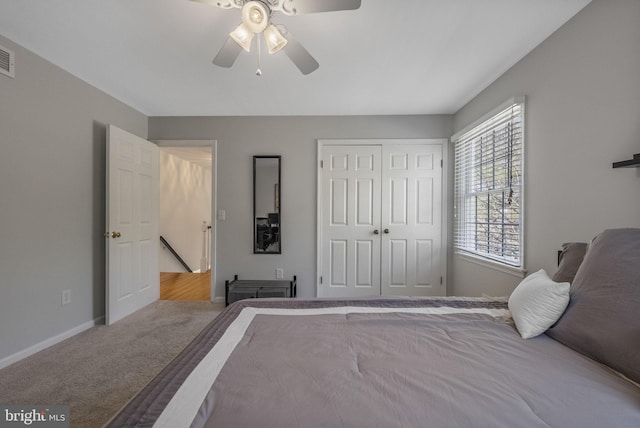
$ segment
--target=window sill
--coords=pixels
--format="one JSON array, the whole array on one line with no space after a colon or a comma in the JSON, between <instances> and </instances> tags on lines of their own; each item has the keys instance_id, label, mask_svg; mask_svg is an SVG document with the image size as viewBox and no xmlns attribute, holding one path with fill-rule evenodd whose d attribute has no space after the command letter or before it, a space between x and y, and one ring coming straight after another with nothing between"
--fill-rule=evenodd
<instances>
[{"instance_id":1,"label":"window sill","mask_svg":"<svg viewBox=\"0 0 640 428\"><path fill-rule=\"evenodd\" d=\"M472 263L497 271L511 275L519 278L523 278L527 275L527 270L523 268L510 266L504 264L468 254L469 253L456 252L455 255L461 259L466 261Z\"/></svg>"}]
</instances>

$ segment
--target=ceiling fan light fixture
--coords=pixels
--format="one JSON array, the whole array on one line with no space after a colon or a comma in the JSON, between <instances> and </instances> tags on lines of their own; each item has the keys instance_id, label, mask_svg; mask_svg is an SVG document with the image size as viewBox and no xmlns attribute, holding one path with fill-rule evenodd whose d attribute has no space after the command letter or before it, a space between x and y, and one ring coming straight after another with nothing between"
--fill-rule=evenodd
<instances>
[{"instance_id":1,"label":"ceiling fan light fixture","mask_svg":"<svg viewBox=\"0 0 640 428\"><path fill-rule=\"evenodd\" d=\"M229 35L234 41L246 51L249 52L251 47L251 43L254 36L254 32L250 31L250 30L243 21L234 31L232 31Z\"/></svg>"},{"instance_id":2,"label":"ceiling fan light fixture","mask_svg":"<svg viewBox=\"0 0 640 428\"><path fill-rule=\"evenodd\" d=\"M270 12L266 5L259 1L250 1L245 3L241 12L243 22L252 33L259 33L265 30L265 29L269 23L269 18Z\"/></svg>"},{"instance_id":3,"label":"ceiling fan light fixture","mask_svg":"<svg viewBox=\"0 0 640 428\"><path fill-rule=\"evenodd\" d=\"M288 42L288 41L283 35L275 26L271 24L264 31L264 35L269 55L277 52L284 48Z\"/></svg>"},{"instance_id":4,"label":"ceiling fan light fixture","mask_svg":"<svg viewBox=\"0 0 640 428\"><path fill-rule=\"evenodd\" d=\"M229 36L227 40L214 59L213 64L222 67L231 67L241 52L241 48L250 53L252 41L256 34L263 33L268 52L272 54L282 50L304 76L318 69L319 64L303 46L282 26L275 26L270 22L273 15L277 13L283 13L287 15L310 14L315 13L358 9L361 5L361 0L192 0L198 2L212 4L224 9L235 8L241 8L242 23ZM260 35L258 40L258 65L260 62ZM262 73L258 67L258 74Z\"/></svg>"}]
</instances>

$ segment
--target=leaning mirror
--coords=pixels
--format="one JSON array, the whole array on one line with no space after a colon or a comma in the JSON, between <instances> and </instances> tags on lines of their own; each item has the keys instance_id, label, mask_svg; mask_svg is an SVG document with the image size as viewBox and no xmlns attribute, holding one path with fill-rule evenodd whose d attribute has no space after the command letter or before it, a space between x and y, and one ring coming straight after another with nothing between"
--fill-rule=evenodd
<instances>
[{"instance_id":1,"label":"leaning mirror","mask_svg":"<svg viewBox=\"0 0 640 428\"><path fill-rule=\"evenodd\" d=\"M281 156L253 156L254 195L254 254L281 254L280 213L280 186Z\"/></svg>"}]
</instances>

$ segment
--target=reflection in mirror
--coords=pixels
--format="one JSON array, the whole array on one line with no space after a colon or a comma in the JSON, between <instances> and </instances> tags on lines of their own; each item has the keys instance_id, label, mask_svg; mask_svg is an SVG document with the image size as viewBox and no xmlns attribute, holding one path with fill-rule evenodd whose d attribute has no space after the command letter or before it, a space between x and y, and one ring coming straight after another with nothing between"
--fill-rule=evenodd
<instances>
[{"instance_id":1,"label":"reflection in mirror","mask_svg":"<svg viewBox=\"0 0 640 428\"><path fill-rule=\"evenodd\" d=\"M280 156L253 156L253 162L254 184L254 253L259 254L267 253L270 254L281 254L280 213Z\"/></svg>"}]
</instances>

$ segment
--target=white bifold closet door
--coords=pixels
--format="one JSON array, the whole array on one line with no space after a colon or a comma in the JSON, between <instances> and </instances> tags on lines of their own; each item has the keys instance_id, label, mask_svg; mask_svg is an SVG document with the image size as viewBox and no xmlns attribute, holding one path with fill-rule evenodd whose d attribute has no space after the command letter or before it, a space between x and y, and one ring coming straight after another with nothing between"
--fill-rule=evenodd
<instances>
[{"instance_id":1,"label":"white bifold closet door","mask_svg":"<svg viewBox=\"0 0 640 428\"><path fill-rule=\"evenodd\" d=\"M443 275L442 180L442 145L388 142L368 145L323 145L320 150L319 195L320 246L318 295L322 297L350 297L384 295L398 295L417 296L444 295Z\"/></svg>"}]
</instances>

